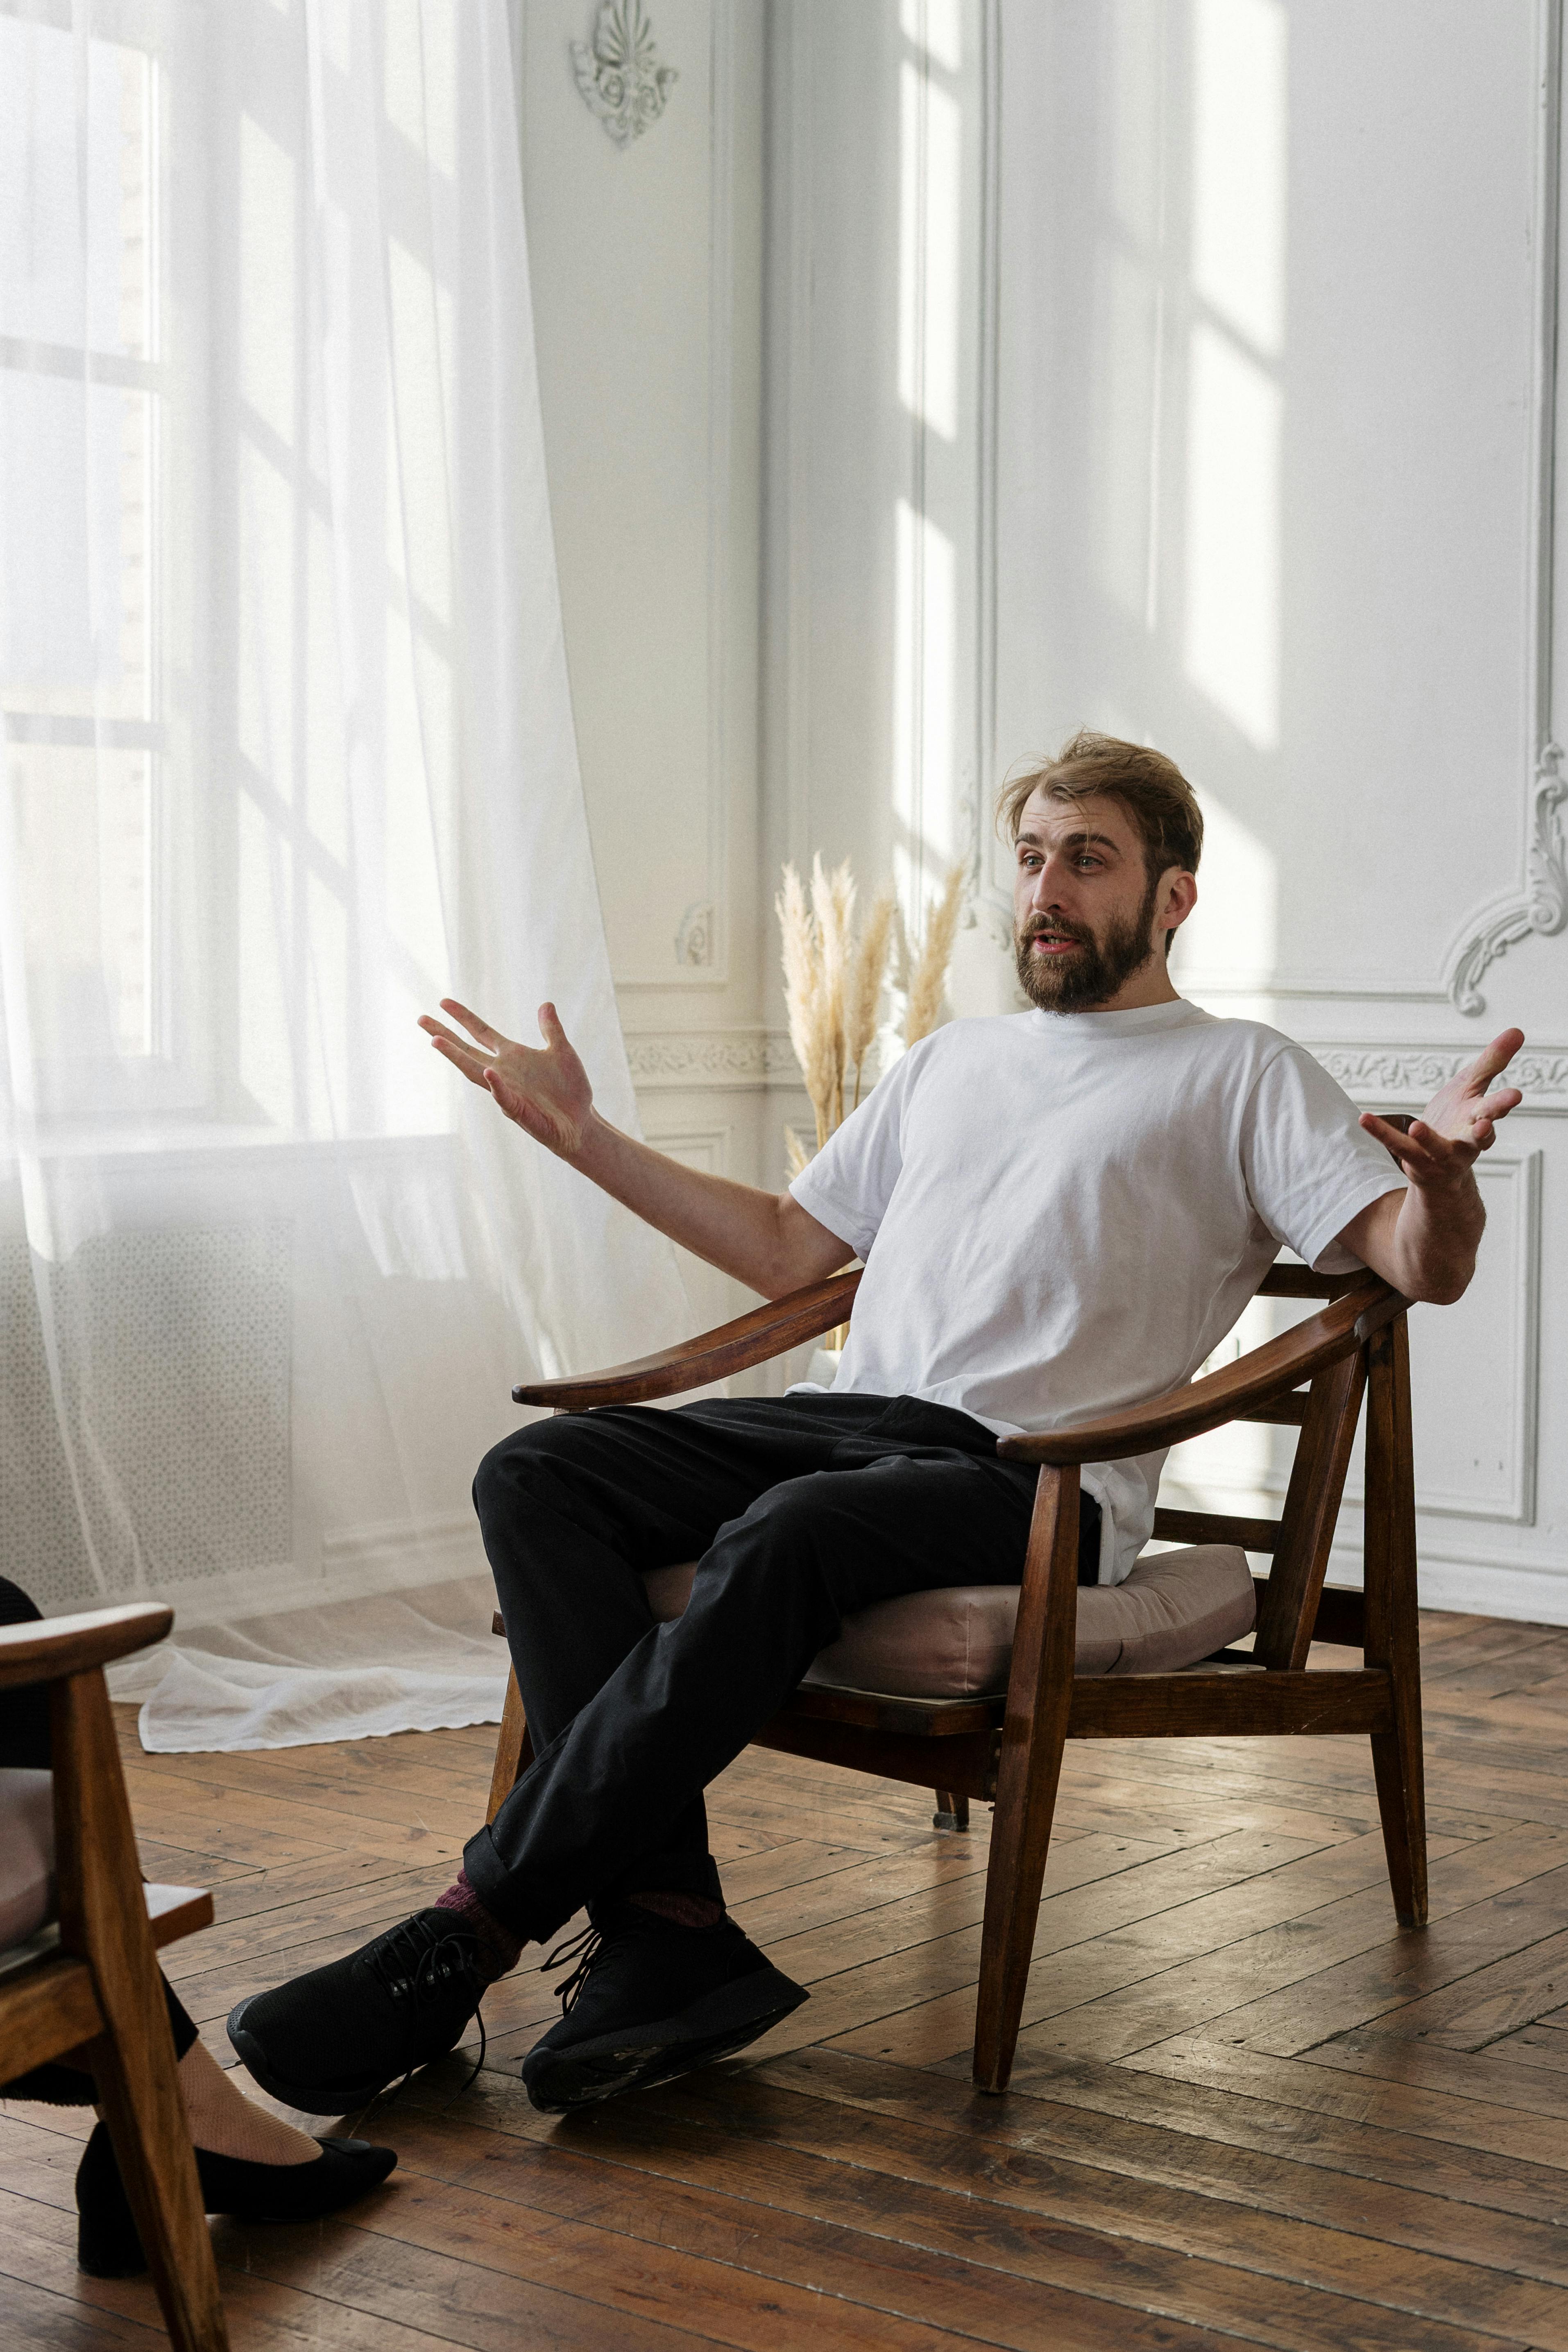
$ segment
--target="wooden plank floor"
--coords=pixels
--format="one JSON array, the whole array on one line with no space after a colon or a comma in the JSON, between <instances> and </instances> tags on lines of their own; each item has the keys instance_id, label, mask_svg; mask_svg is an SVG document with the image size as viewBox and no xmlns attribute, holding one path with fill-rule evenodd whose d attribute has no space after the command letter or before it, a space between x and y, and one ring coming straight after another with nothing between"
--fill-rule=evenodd
<instances>
[{"instance_id":1,"label":"wooden plank floor","mask_svg":"<svg viewBox=\"0 0 1568 2352\"><path fill-rule=\"evenodd\" d=\"M400 2148L397 2174L353 2214L321 2227L214 2225L236 2347L399 2352L437 2346L663 2351L678 2346L931 2347L969 2341L1037 2352L1252 2344L1314 2352L1449 2352L1531 2347L1568 2352L1568 1631L1433 1614L1424 1620L1434 1917L1425 1935L1400 1934L1390 1909L1366 1747L1351 1739L1070 1746L1013 2093L982 2100L966 2081L989 1815L967 1837L934 1832L921 1793L757 1752L741 1759L711 1792L716 1844L734 1914L814 1997L745 2058L563 2123L534 2116L517 2081L517 2059L555 2011L550 1979L527 1964L488 1998L488 2062L466 2090L472 2048L371 2111L362 2127ZM126 1764L150 1874L214 1885L219 1924L167 1956L185 2001L226 2063L223 2018L239 1996L348 1949L440 1891L482 1806L493 1734L478 1730L233 1757L142 1757L125 1721ZM74 2270L71 2177L86 2117L15 2103L0 2107L0 2345L128 2348L163 2341L146 2286L92 2283Z\"/></svg>"}]
</instances>

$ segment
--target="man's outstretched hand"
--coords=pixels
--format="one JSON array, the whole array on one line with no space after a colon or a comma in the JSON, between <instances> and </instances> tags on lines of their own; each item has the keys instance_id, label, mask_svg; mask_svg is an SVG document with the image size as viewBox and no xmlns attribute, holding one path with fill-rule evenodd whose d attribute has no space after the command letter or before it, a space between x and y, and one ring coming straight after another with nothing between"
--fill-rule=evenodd
<instances>
[{"instance_id":1,"label":"man's outstretched hand","mask_svg":"<svg viewBox=\"0 0 1568 2352\"><path fill-rule=\"evenodd\" d=\"M1472 1276L1486 1216L1473 1172L1476 1160L1494 1140L1496 1124L1523 1098L1517 1088L1489 1089L1524 1042L1521 1031L1508 1029L1435 1096L1423 1119L1413 1121L1408 1135L1372 1112L1362 1115L1360 1125L1391 1152L1408 1181L1405 1192L1389 1191L1357 1214L1339 1237L1342 1244L1407 1297L1450 1304L1462 1296Z\"/></svg>"},{"instance_id":2,"label":"man's outstretched hand","mask_svg":"<svg viewBox=\"0 0 1568 2352\"><path fill-rule=\"evenodd\" d=\"M1500 1034L1479 1056L1441 1087L1406 1135L1375 1114L1363 1114L1360 1125L1386 1146L1414 1185L1430 1187L1458 1181L1495 1139L1497 1124L1523 1099L1515 1087L1491 1090L1492 1084L1524 1045L1524 1033L1514 1027Z\"/></svg>"},{"instance_id":3,"label":"man's outstretched hand","mask_svg":"<svg viewBox=\"0 0 1568 2352\"><path fill-rule=\"evenodd\" d=\"M504 1114L551 1151L570 1161L581 1151L592 1112L592 1089L582 1063L567 1039L553 1005L547 1003L538 1012L543 1049L533 1049L502 1035L475 1013L456 1000L445 999L440 1005L475 1041L469 1045L433 1016L420 1015L418 1024L430 1037L435 1047L473 1083L489 1092Z\"/></svg>"}]
</instances>

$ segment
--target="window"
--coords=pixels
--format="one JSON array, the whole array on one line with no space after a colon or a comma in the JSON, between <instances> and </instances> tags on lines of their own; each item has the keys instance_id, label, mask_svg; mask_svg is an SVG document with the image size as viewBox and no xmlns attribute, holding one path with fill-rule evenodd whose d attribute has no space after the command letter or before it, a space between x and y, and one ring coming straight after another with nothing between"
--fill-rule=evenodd
<instances>
[{"instance_id":1,"label":"window","mask_svg":"<svg viewBox=\"0 0 1568 2352\"><path fill-rule=\"evenodd\" d=\"M160 662L160 472L166 409L159 302L160 71L142 49L0 14L0 685L11 870L29 877L20 906L8 909L26 967L30 1059L42 1065L112 1058L147 1066L171 1058L173 1043L165 971L169 744Z\"/></svg>"}]
</instances>

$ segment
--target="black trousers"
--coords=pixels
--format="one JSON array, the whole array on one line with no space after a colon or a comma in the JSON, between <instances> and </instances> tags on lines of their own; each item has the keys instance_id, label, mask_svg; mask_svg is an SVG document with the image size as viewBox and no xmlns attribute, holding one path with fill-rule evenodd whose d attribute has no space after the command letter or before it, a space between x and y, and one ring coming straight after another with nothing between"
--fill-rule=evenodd
<instances>
[{"instance_id":1,"label":"black trousers","mask_svg":"<svg viewBox=\"0 0 1568 2352\"><path fill-rule=\"evenodd\" d=\"M913 1400L832 1395L698 1403L677 1409L613 1408L533 1423L500 1444L483 1461L473 1491L536 1755L492 1822L467 1843L464 1868L487 1907L526 1939L545 1940L585 1901L654 1888L722 1896L709 1847L702 1791L785 1698L849 1613L905 1592L965 1582L1016 1580L1021 1576L1037 1477L1032 1468L999 1462L994 1434L966 1413ZM697 1559L691 1601L679 1622L655 1624L638 1572ZM1100 1512L1083 1498L1079 1580L1098 1576Z\"/></svg>"},{"instance_id":2,"label":"black trousers","mask_svg":"<svg viewBox=\"0 0 1568 2352\"><path fill-rule=\"evenodd\" d=\"M0 1691L0 1769L48 1769L51 1760L47 1690L40 1685ZM96 2098L96 2085L89 2073L60 2063L49 2063L0 2087L0 2095L37 2100L58 2105L90 2105ZM9 1580L0 1576L0 1626L38 1621L42 1614L26 1592ZM163 1987L177 2059L183 2057L197 2038L197 2028L164 1979Z\"/></svg>"}]
</instances>

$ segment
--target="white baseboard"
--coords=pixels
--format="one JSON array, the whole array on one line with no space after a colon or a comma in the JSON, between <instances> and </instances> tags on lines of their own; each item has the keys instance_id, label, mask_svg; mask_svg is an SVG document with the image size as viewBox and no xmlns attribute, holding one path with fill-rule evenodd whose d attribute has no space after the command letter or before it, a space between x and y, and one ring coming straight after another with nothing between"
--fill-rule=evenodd
<instances>
[{"instance_id":1,"label":"white baseboard","mask_svg":"<svg viewBox=\"0 0 1568 2352\"><path fill-rule=\"evenodd\" d=\"M1422 1607L1484 1617L1552 1625L1568 1625L1568 1559L1530 1563L1418 1541L1418 1600ZM1360 1550L1337 1546L1331 1556L1328 1581L1360 1588L1363 1578Z\"/></svg>"}]
</instances>

